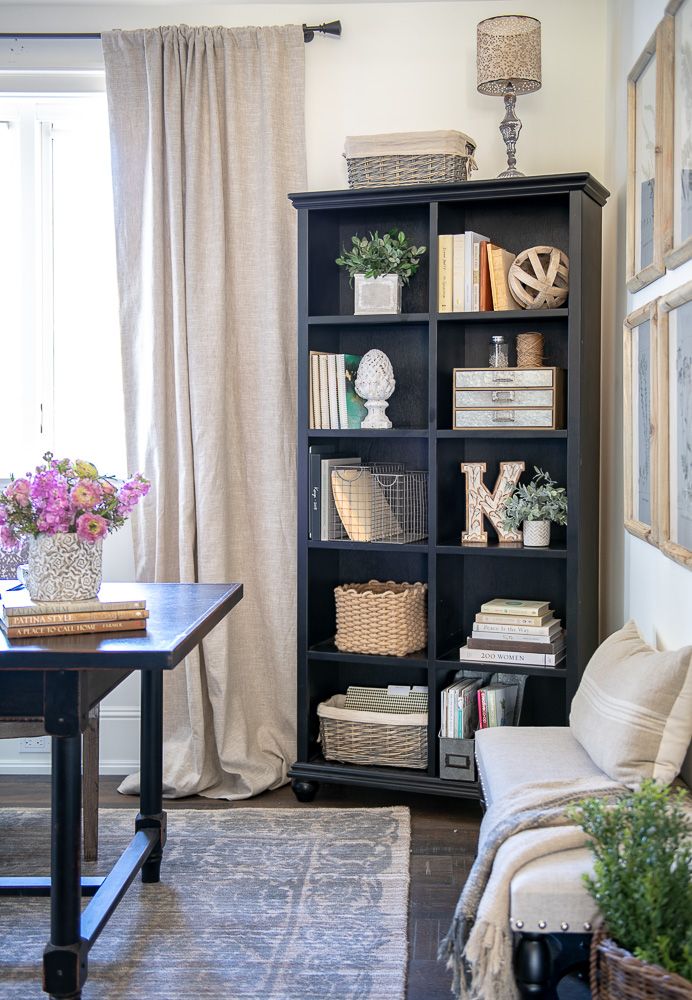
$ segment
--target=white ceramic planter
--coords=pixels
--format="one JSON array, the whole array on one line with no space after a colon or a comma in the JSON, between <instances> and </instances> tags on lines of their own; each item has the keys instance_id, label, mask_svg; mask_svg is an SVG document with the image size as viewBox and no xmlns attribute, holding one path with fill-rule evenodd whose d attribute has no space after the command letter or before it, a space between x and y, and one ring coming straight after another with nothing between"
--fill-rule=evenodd
<instances>
[{"instance_id":1,"label":"white ceramic planter","mask_svg":"<svg viewBox=\"0 0 692 1000\"><path fill-rule=\"evenodd\" d=\"M354 279L355 295L354 315L383 314L395 314L401 312L402 289L403 282L397 274L384 275L376 278L368 278L361 274L356 274Z\"/></svg>"},{"instance_id":2,"label":"white ceramic planter","mask_svg":"<svg viewBox=\"0 0 692 1000\"><path fill-rule=\"evenodd\" d=\"M75 533L60 533L53 535L43 534L29 539L28 562L18 570L20 578L26 587L32 600L39 601L66 601L89 600L97 596L102 580L102 541L90 542L81 541Z\"/></svg>"},{"instance_id":3,"label":"white ceramic planter","mask_svg":"<svg viewBox=\"0 0 692 1000\"><path fill-rule=\"evenodd\" d=\"M550 541L550 533L551 523L548 519L541 521L523 521L523 544L527 547L544 547L549 545Z\"/></svg>"}]
</instances>

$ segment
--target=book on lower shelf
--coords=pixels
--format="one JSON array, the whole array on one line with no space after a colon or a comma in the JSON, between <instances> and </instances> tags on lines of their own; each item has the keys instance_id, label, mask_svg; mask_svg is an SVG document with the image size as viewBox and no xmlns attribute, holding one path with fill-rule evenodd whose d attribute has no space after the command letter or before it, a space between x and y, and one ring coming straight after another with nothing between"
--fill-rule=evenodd
<instances>
[{"instance_id":1,"label":"book on lower shelf","mask_svg":"<svg viewBox=\"0 0 692 1000\"><path fill-rule=\"evenodd\" d=\"M460 660L478 663L501 663L509 665L555 667L560 666L566 658L566 632L547 602L497 598L482 604L480 613L476 614L471 635L459 651Z\"/></svg>"},{"instance_id":2,"label":"book on lower shelf","mask_svg":"<svg viewBox=\"0 0 692 1000\"><path fill-rule=\"evenodd\" d=\"M103 584L96 599L83 601L33 602L25 588L3 591L0 603L0 627L8 638L18 638L105 632L141 631L146 629L149 612L144 599L118 600L108 584Z\"/></svg>"}]
</instances>

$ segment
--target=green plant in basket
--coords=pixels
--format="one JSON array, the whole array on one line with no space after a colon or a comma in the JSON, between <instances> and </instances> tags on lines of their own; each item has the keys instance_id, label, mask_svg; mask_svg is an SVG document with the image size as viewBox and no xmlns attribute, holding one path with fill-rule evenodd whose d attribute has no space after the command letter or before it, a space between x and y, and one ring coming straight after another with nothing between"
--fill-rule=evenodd
<instances>
[{"instance_id":1,"label":"green plant in basket","mask_svg":"<svg viewBox=\"0 0 692 1000\"><path fill-rule=\"evenodd\" d=\"M389 274L397 274L406 285L419 268L420 258L428 249L424 246L418 247L409 243L404 233L395 228L381 237L377 231L369 234L369 238L357 236L352 237L352 247L348 250L344 247L341 255L334 262L348 270L351 284L355 275L361 274L368 278L374 278Z\"/></svg>"},{"instance_id":2,"label":"green plant in basket","mask_svg":"<svg viewBox=\"0 0 692 1000\"><path fill-rule=\"evenodd\" d=\"M692 980L692 821L683 803L687 792L664 787L652 780L645 780L639 789L628 794L613 804L601 799L588 799L570 811L570 816L591 838L589 845L594 855L594 876L584 875L586 887L599 906L608 935L616 944L644 962L659 966L688 980Z\"/></svg>"},{"instance_id":3,"label":"green plant in basket","mask_svg":"<svg viewBox=\"0 0 692 1000\"><path fill-rule=\"evenodd\" d=\"M517 531L525 521L545 521L563 525L567 524L567 515L568 505L565 487L558 487L547 471L534 467L535 475L529 484L518 484L514 492L507 502L505 509L504 524L505 530Z\"/></svg>"}]
</instances>

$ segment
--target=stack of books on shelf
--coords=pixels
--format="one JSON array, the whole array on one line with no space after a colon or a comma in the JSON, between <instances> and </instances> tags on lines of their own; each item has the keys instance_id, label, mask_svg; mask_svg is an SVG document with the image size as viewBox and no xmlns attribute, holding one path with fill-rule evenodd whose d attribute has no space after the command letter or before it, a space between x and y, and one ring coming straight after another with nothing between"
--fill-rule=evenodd
<instances>
[{"instance_id":1,"label":"stack of books on shelf","mask_svg":"<svg viewBox=\"0 0 692 1000\"><path fill-rule=\"evenodd\" d=\"M440 313L509 310L521 308L512 295L508 283L508 273L516 255L498 246L480 234L470 231L464 233L438 236L438 309Z\"/></svg>"},{"instance_id":2,"label":"stack of books on shelf","mask_svg":"<svg viewBox=\"0 0 692 1000\"><path fill-rule=\"evenodd\" d=\"M107 632L116 634L126 632L145 630L149 613L144 599L120 600L111 599L108 584L104 584L94 600L58 602L33 602L24 588L4 591L0 603L0 627L9 639L47 636L56 636Z\"/></svg>"},{"instance_id":3,"label":"stack of books on shelf","mask_svg":"<svg viewBox=\"0 0 692 1000\"><path fill-rule=\"evenodd\" d=\"M464 678L457 680L441 692L441 719L440 738L458 738L471 739L478 727L478 705L477 696L483 682L482 678Z\"/></svg>"},{"instance_id":4,"label":"stack of books on shelf","mask_svg":"<svg viewBox=\"0 0 692 1000\"><path fill-rule=\"evenodd\" d=\"M482 605L480 611L475 617L472 634L459 652L460 659L466 661L546 667L562 666L566 656L566 633L547 602L497 598Z\"/></svg>"},{"instance_id":5,"label":"stack of books on shelf","mask_svg":"<svg viewBox=\"0 0 692 1000\"><path fill-rule=\"evenodd\" d=\"M368 415L363 400L355 391L355 381L361 357L356 355L336 354L326 354L310 351L309 396L309 413L310 429L360 429L362 420Z\"/></svg>"},{"instance_id":6,"label":"stack of books on shelf","mask_svg":"<svg viewBox=\"0 0 692 1000\"><path fill-rule=\"evenodd\" d=\"M482 677L466 677L456 678L454 683L441 692L441 723L440 738L471 739L477 730L483 728L512 725L514 721L516 701L519 689L517 685L503 682L489 682Z\"/></svg>"}]
</instances>

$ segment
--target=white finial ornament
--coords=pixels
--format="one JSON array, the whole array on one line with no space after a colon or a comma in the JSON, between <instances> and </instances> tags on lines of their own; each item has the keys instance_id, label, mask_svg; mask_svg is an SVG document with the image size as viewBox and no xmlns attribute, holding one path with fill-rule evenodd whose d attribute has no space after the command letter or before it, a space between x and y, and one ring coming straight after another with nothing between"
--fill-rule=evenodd
<instances>
[{"instance_id":1,"label":"white finial ornament","mask_svg":"<svg viewBox=\"0 0 692 1000\"><path fill-rule=\"evenodd\" d=\"M391 362L384 352L374 349L367 352L363 357L360 362L355 383L356 392L365 400L365 405L368 411L368 415L361 423L361 429L389 429L393 425L384 412L388 405L387 401L394 391L396 383Z\"/></svg>"}]
</instances>

